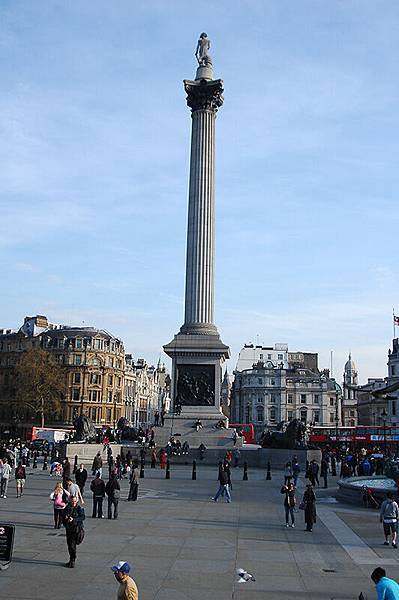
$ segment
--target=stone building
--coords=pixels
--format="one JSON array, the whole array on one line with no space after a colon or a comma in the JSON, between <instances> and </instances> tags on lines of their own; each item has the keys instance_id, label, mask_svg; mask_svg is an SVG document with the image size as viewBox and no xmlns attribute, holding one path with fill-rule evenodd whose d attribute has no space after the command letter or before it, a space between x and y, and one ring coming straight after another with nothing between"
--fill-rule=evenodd
<instances>
[{"instance_id":1,"label":"stone building","mask_svg":"<svg viewBox=\"0 0 399 600\"><path fill-rule=\"evenodd\" d=\"M170 378L166 370L165 366L159 363L157 367L149 366L144 359L140 358L135 362L131 354L127 354L125 358L125 411L124 415L132 426L146 425L154 422L154 417L156 410L161 411L163 407L167 413L169 410Z\"/></svg>"},{"instance_id":2,"label":"stone building","mask_svg":"<svg viewBox=\"0 0 399 600\"><path fill-rule=\"evenodd\" d=\"M26 317L22 326L18 331L0 330L0 391L1 415L10 425L18 419L22 428L33 425L27 414L17 417L12 395L13 368L21 352L33 348L42 348L54 354L57 361L67 372L67 393L59 415L54 415L53 424L71 425L75 416L81 414L88 415L97 426L114 426L124 410L124 349L122 341L105 331L89 327L74 327L50 324L45 316Z\"/></svg>"},{"instance_id":3,"label":"stone building","mask_svg":"<svg viewBox=\"0 0 399 600\"><path fill-rule=\"evenodd\" d=\"M356 390L358 386L358 373L354 361L352 360L351 353L349 353L348 361L345 364L343 378L343 393L341 413L342 425L347 426L357 426L357 403Z\"/></svg>"},{"instance_id":4,"label":"stone building","mask_svg":"<svg viewBox=\"0 0 399 600\"><path fill-rule=\"evenodd\" d=\"M240 371L236 370L233 384L231 414L231 421L237 423L253 423L260 428L273 428L281 421L288 421L298 417L303 423L328 426L340 424L340 388L336 384L335 380L330 378L328 371L316 372L304 368L292 367L283 368L270 361L259 361L250 368Z\"/></svg>"},{"instance_id":5,"label":"stone building","mask_svg":"<svg viewBox=\"0 0 399 600\"><path fill-rule=\"evenodd\" d=\"M354 389L357 403L358 423L362 425L383 425L384 423L395 426L399 425L399 338L392 339L392 349L388 349L388 373L387 377L378 379L369 379L367 384Z\"/></svg>"}]
</instances>

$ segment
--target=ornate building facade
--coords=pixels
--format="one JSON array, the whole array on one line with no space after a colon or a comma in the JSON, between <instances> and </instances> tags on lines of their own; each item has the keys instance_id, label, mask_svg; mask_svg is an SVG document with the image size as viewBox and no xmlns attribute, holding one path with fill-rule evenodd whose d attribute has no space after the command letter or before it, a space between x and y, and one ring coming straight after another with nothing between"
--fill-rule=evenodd
<instances>
[{"instance_id":1,"label":"ornate building facade","mask_svg":"<svg viewBox=\"0 0 399 600\"><path fill-rule=\"evenodd\" d=\"M71 426L75 416L82 414L88 416L97 427L109 427L114 428L121 416L125 416L132 425L153 423L155 410L169 410L169 400L170 378L164 366L153 367L148 365L142 358L134 362L131 355L126 355L122 341L104 330L88 327L75 327L51 324L45 316L38 315L34 317L26 317L22 326L17 330L0 330L0 425L3 430L10 429L26 430L37 424L30 413L16 406L14 398L13 375L14 367L22 352L35 348L41 348L53 353L58 364L65 370L67 383L67 392L61 404L61 411L45 424L51 426Z\"/></svg>"},{"instance_id":2,"label":"ornate building facade","mask_svg":"<svg viewBox=\"0 0 399 600\"><path fill-rule=\"evenodd\" d=\"M260 428L274 428L281 421L287 421L297 418L307 424L323 426L334 426L341 424L341 389L329 375L328 371L311 370L302 366L289 364L289 353L286 347L287 358L283 357L279 363L278 350L276 350L277 360L260 360L244 370L236 370L232 390L232 404L230 414L230 421L236 423L252 423ZM311 365L317 365L317 355L308 353L293 353L295 361L303 361L306 356Z\"/></svg>"},{"instance_id":3,"label":"ornate building facade","mask_svg":"<svg viewBox=\"0 0 399 600\"><path fill-rule=\"evenodd\" d=\"M26 317L23 325L18 331L0 330L0 396L2 419L8 420L10 425L15 418L12 390L13 368L22 352L32 348L42 348L54 354L58 364L66 370L67 392L59 415L55 415L51 424L71 425L75 416L83 414L91 418L97 426L114 426L124 410L124 349L122 341L105 331L89 327L74 327L50 324L45 316ZM33 424L23 421L22 427Z\"/></svg>"},{"instance_id":4,"label":"ornate building facade","mask_svg":"<svg viewBox=\"0 0 399 600\"><path fill-rule=\"evenodd\" d=\"M347 426L357 426L357 406L356 389L358 385L358 373L355 364L352 359L351 353L349 353L348 360L345 364L344 368L343 381L342 416L342 425Z\"/></svg>"}]
</instances>

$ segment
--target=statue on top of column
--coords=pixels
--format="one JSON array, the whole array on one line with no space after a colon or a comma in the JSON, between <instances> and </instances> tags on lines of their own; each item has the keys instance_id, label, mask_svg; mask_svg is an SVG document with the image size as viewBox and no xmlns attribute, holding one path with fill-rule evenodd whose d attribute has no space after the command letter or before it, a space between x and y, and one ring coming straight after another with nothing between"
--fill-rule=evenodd
<instances>
[{"instance_id":1,"label":"statue on top of column","mask_svg":"<svg viewBox=\"0 0 399 600\"><path fill-rule=\"evenodd\" d=\"M204 67L212 65L212 60L208 52L210 48L210 41L206 33L200 33L200 38L198 41L196 50L195 55L197 59L199 66L204 66Z\"/></svg>"}]
</instances>

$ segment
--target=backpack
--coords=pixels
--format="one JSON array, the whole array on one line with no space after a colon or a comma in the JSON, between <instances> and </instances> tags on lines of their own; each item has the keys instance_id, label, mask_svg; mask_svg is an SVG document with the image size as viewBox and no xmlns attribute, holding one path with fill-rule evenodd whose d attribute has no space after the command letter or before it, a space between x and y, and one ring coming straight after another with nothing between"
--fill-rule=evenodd
<instances>
[{"instance_id":1,"label":"backpack","mask_svg":"<svg viewBox=\"0 0 399 600\"><path fill-rule=\"evenodd\" d=\"M65 503L63 499L63 494L56 494L54 497L54 506L57 508L63 508L65 507Z\"/></svg>"}]
</instances>

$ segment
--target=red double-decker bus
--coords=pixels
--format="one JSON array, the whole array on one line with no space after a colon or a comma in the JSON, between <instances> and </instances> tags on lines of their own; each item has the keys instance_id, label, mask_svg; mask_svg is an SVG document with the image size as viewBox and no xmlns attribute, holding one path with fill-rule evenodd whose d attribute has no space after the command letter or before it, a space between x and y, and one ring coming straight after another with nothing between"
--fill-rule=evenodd
<instances>
[{"instance_id":1,"label":"red double-decker bus","mask_svg":"<svg viewBox=\"0 0 399 600\"><path fill-rule=\"evenodd\" d=\"M255 438L255 433L253 424L233 424L229 423L229 428L234 428L236 429L238 433L242 432L245 442L245 443L250 444L254 444L256 443Z\"/></svg>"},{"instance_id":2,"label":"red double-decker bus","mask_svg":"<svg viewBox=\"0 0 399 600\"><path fill-rule=\"evenodd\" d=\"M339 443L356 444L367 446L377 446L384 442L388 445L399 444L399 427L387 425L385 426L367 426L360 425L352 427L339 426L325 427L313 426L309 438L310 442L320 446Z\"/></svg>"}]
</instances>

